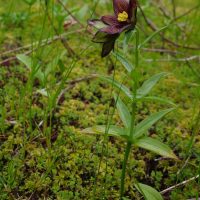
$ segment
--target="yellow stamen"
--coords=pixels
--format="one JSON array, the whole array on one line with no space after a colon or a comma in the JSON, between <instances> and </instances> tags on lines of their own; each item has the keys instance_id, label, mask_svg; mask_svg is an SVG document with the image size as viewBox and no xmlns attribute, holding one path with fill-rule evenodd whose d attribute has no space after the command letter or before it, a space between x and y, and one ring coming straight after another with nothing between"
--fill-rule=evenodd
<instances>
[{"instance_id":1,"label":"yellow stamen","mask_svg":"<svg viewBox=\"0 0 200 200\"><path fill-rule=\"evenodd\" d=\"M124 10L123 12L118 14L118 18L117 18L119 22L123 22L127 21L128 17L128 15Z\"/></svg>"}]
</instances>

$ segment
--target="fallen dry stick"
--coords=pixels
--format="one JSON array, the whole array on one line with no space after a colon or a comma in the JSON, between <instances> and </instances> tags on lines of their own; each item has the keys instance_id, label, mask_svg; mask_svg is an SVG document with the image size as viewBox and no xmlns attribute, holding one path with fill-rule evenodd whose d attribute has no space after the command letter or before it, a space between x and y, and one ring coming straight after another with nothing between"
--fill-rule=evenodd
<instances>
[{"instance_id":1,"label":"fallen dry stick","mask_svg":"<svg viewBox=\"0 0 200 200\"><path fill-rule=\"evenodd\" d=\"M180 183L170 187L162 191L161 190L161 194L164 194L176 188L184 185L199 178L199 175L196 176L191 178Z\"/></svg>"}]
</instances>

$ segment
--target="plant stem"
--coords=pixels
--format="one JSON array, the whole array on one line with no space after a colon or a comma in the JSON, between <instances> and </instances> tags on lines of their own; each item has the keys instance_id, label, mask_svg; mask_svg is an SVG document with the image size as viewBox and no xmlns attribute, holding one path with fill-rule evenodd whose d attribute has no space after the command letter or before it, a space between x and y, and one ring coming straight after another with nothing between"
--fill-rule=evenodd
<instances>
[{"instance_id":1,"label":"plant stem","mask_svg":"<svg viewBox=\"0 0 200 200\"><path fill-rule=\"evenodd\" d=\"M133 138L135 126L136 117L137 105L137 98L136 100L137 95L138 81L137 74L132 72L131 74L131 78L134 78L134 82L132 86L133 95L132 104L132 118L130 128L130 141L127 142L126 148L124 156L124 159L122 167L121 181L120 194L120 199L122 199L124 194L125 184L126 168L128 159L132 145L131 139ZM135 70L137 70L139 63L139 48L138 50L139 42L139 33L137 29L136 30L136 35L135 52Z\"/></svg>"},{"instance_id":2,"label":"plant stem","mask_svg":"<svg viewBox=\"0 0 200 200\"><path fill-rule=\"evenodd\" d=\"M125 183L126 167L127 163L131 148L132 144L129 142L128 141L126 148L124 158L122 169L121 180L120 196L120 199L122 199L124 194Z\"/></svg>"}]
</instances>

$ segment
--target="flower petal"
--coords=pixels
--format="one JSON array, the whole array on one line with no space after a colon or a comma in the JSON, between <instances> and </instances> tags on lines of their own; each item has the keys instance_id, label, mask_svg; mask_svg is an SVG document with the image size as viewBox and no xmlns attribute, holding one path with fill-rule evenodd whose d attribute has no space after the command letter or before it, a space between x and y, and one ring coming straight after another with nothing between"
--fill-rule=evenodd
<instances>
[{"instance_id":1,"label":"flower petal","mask_svg":"<svg viewBox=\"0 0 200 200\"><path fill-rule=\"evenodd\" d=\"M135 21L133 20L136 19L137 5L137 1L135 0L130 0L129 3L129 8L128 15L129 13L129 18L131 21Z\"/></svg>"},{"instance_id":2,"label":"flower petal","mask_svg":"<svg viewBox=\"0 0 200 200\"><path fill-rule=\"evenodd\" d=\"M107 34L111 34L112 36L112 34L121 33L120 29L115 26L107 26L109 27L102 28L101 31L107 33Z\"/></svg>"},{"instance_id":3,"label":"flower petal","mask_svg":"<svg viewBox=\"0 0 200 200\"><path fill-rule=\"evenodd\" d=\"M102 58L108 56L106 55L110 55L109 54L113 49L114 51L115 40L116 42L116 39L120 36L117 34L115 35L114 35L112 39L111 39L107 42L104 43L102 49L101 56Z\"/></svg>"},{"instance_id":4,"label":"flower petal","mask_svg":"<svg viewBox=\"0 0 200 200\"><path fill-rule=\"evenodd\" d=\"M105 24L110 25L115 25L119 24L118 20L117 20L116 16L105 15L107 16L102 16L101 19Z\"/></svg>"},{"instance_id":5,"label":"flower petal","mask_svg":"<svg viewBox=\"0 0 200 200\"><path fill-rule=\"evenodd\" d=\"M103 28L99 31L105 32L105 33L113 35L114 34L119 34L125 30L127 30L133 25L131 24L126 24L128 25L114 26L108 26L104 28Z\"/></svg>"},{"instance_id":6,"label":"flower petal","mask_svg":"<svg viewBox=\"0 0 200 200\"><path fill-rule=\"evenodd\" d=\"M127 0L113 0L113 5L114 11L116 16L118 16L118 14L123 12L124 10L127 14L129 10L129 1Z\"/></svg>"}]
</instances>

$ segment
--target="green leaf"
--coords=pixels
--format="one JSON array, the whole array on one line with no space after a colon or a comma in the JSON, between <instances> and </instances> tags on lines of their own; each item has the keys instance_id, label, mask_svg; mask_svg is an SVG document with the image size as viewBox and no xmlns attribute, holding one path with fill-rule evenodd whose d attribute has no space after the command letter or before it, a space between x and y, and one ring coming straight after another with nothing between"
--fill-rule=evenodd
<instances>
[{"instance_id":1,"label":"green leaf","mask_svg":"<svg viewBox=\"0 0 200 200\"><path fill-rule=\"evenodd\" d=\"M113 54L116 58L125 68L129 73L134 69L134 67L126 58L119 54L119 52L115 53L117 52L113 52Z\"/></svg>"},{"instance_id":2,"label":"green leaf","mask_svg":"<svg viewBox=\"0 0 200 200\"><path fill-rule=\"evenodd\" d=\"M145 97L141 100L148 101L152 101L159 102L163 104L168 104L174 106L176 106L176 104L170 100L162 97L150 96L146 96L148 97Z\"/></svg>"},{"instance_id":3,"label":"green leaf","mask_svg":"<svg viewBox=\"0 0 200 200\"><path fill-rule=\"evenodd\" d=\"M86 5L80 8L76 14L76 17L80 20L84 20L86 15L87 15L89 9L87 3Z\"/></svg>"},{"instance_id":4,"label":"green leaf","mask_svg":"<svg viewBox=\"0 0 200 200\"><path fill-rule=\"evenodd\" d=\"M141 137L146 131L148 131L149 128L159 120L163 117L170 112L174 110L174 108L169 108L171 109L167 109L153 114L148 117L138 124L137 125L135 129L135 132L133 136L133 139Z\"/></svg>"},{"instance_id":5,"label":"green leaf","mask_svg":"<svg viewBox=\"0 0 200 200\"><path fill-rule=\"evenodd\" d=\"M163 198L159 192L153 188L147 185L140 183L136 183L138 184L135 184L136 189L143 195L146 200L163 200Z\"/></svg>"},{"instance_id":6,"label":"green leaf","mask_svg":"<svg viewBox=\"0 0 200 200\"><path fill-rule=\"evenodd\" d=\"M34 72L34 76L40 80L41 82L44 78L44 75L42 71L41 70L40 66L36 64L36 65L33 66L33 59L28 56L27 56L23 54L20 54L16 56L18 60L22 62L30 71Z\"/></svg>"},{"instance_id":7,"label":"green leaf","mask_svg":"<svg viewBox=\"0 0 200 200\"><path fill-rule=\"evenodd\" d=\"M126 128L129 128L131 123L131 117L130 113L128 109L119 96L117 98L117 95L114 95L114 96L116 103L117 109L119 113L121 119L123 123Z\"/></svg>"},{"instance_id":8,"label":"green leaf","mask_svg":"<svg viewBox=\"0 0 200 200\"><path fill-rule=\"evenodd\" d=\"M32 67L32 59L29 57L23 54L20 54L16 56L18 60L22 62L30 71Z\"/></svg>"},{"instance_id":9,"label":"green leaf","mask_svg":"<svg viewBox=\"0 0 200 200\"><path fill-rule=\"evenodd\" d=\"M132 38L133 38L135 34L135 30L133 31L129 31L125 33L123 43L123 53L126 54L129 48L129 47L128 43L129 45Z\"/></svg>"},{"instance_id":10,"label":"green leaf","mask_svg":"<svg viewBox=\"0 0 200 200\"><path fill-rule=\"evenodd\" d=\"M93 134L105 134L107 132L108 135L111 136L118 136L122 137L127 138L126 130L124 128L120 128L116 126L110 126L108 131L107 128L107 127L103 125L98 125L100 126L96 126L88 128L87 128L81 131L82 133Z\"/></svg>"},{"instance_id":11,"label":"green leaf","mask_svg":"<svg viewBox=\"0 0 200 200\"><path fill-rule=\"evenodd\" d=\"M132 95L130 90L124 85L115 80L112 80L114 79L108 76L101 75L97 75L99 78L111 84L112 85L116 88L123 92L128 98L132 99Z\"/></svg>"},{"instance_id":12,"label":"green leaf","mask_svg":"<svg viewBox=\"0 0 200 200\"><path fill-rule=\"evenodd\" d=\"M143 83L143 84L137 91L137 98L141 98L147 95L157 83L159 80L169 74L170 73L162 72L164 73L160 73L153 76Z\"/></svg>"},{"instance_id":13,"label":"green leaf","mask_svg":"<svg viewBox=\"0 0 200 200\"><path fill-rule=\"evenodd\" d=\"M154 139L149 137L146 137L142 138L135 142L135 145L139 147L153 152L162 156L170 158L177 159L176 155L173 152L168 146L161 142L156 139Z\"/></svg>"},{"instance_id":14,"label":"green leaf","mask_svg":"<svg viewBox=\"0 0 200 200\"><path fill-rule=\"evenodd\" d=\"M38 93L46 97L48 97L48 93L46 89L44 88L42 89L37 90Z\"/></svg>"}]
</instances>

